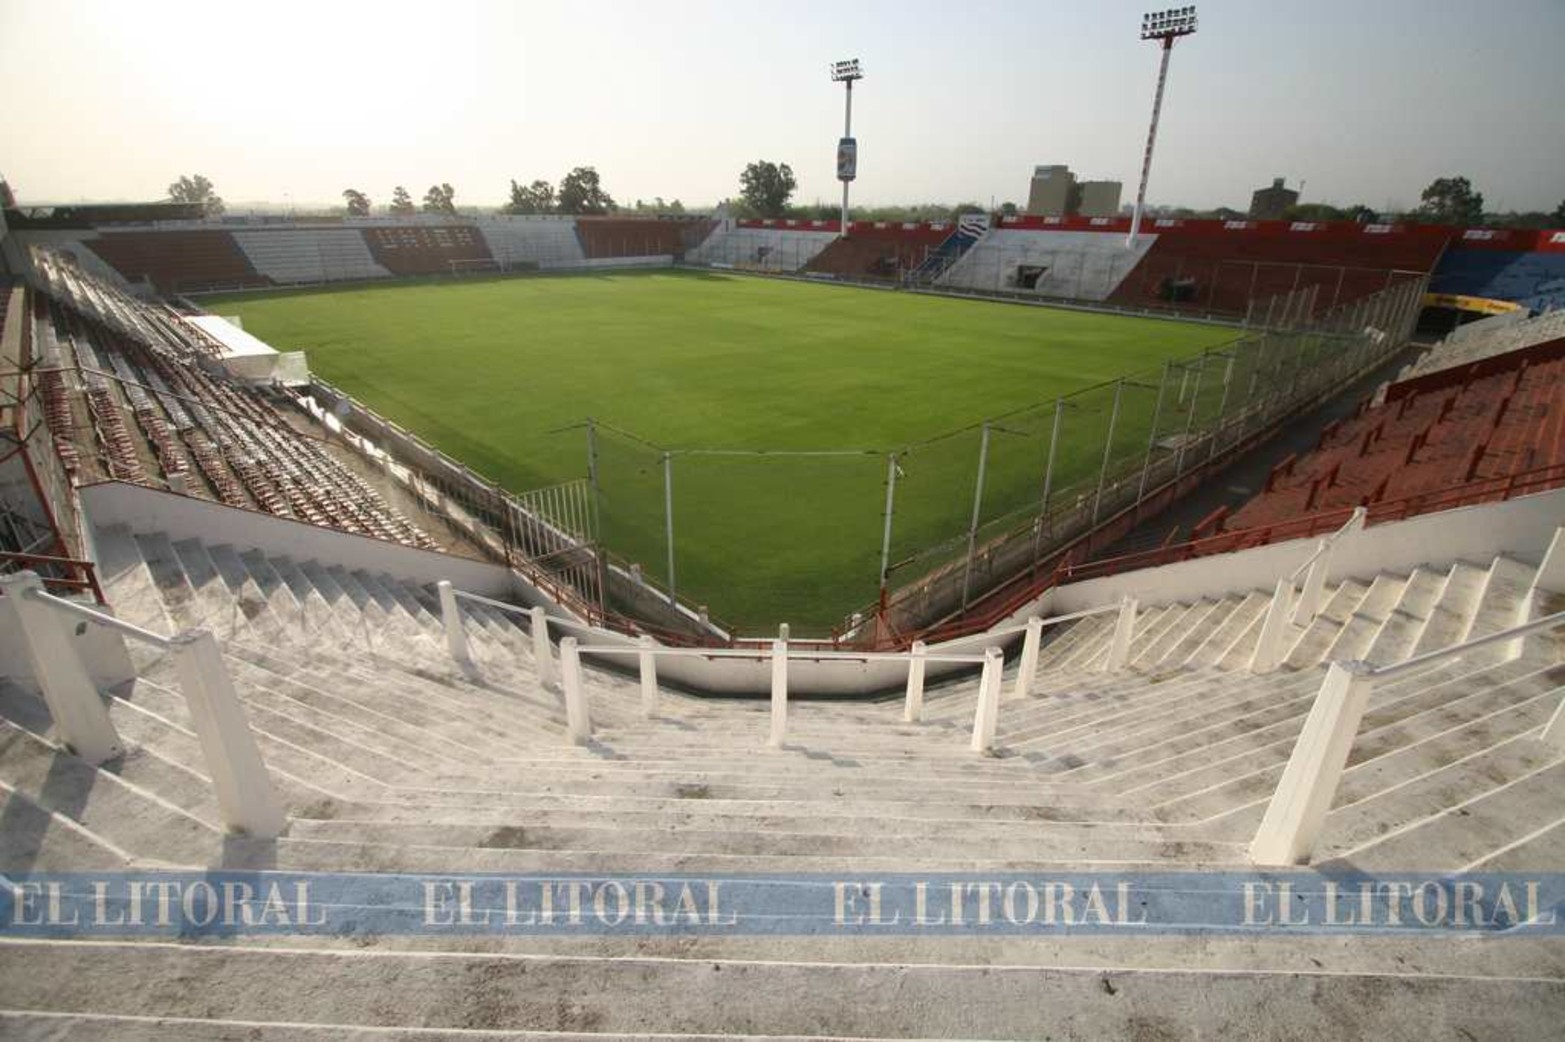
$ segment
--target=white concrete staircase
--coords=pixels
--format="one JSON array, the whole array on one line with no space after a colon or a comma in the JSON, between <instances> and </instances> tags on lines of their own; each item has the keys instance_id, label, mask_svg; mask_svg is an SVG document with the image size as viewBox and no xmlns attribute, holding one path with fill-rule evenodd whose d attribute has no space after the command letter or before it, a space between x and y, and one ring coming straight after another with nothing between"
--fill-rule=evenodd
<instances>
[{"instance_id":1,"label":"white concrete staircase","mask_svg":"<svg viewBox=\"0 0 1565 1042\"><path fill-rule=\"evenodd\" d=\"M1311 625L1292 628L1284 667L1261 677L1246 670L1270 596L1259 592L1142 608L1127 670L1104 673L1113 616L1090 617L1049 635L1028 698L1014 699L1008 671L993 755L967 750L978 685L966 678L930 690L922 723L903 723L901 700L795 702L784 748L767 750L767 704L663 692L657 717L642 719L635 680L589 669L586 683L597 732L585 748L568 744L560 696L541 685L521 618L463 601L477 672L462 671L446 655L433 591L389 576L121 528L97 533L107 591L121 617L162 633L197 625L212 628L291 819L285 835L267 842L224 834L185 703L159 655L136 651L139 678L109 693L111 716L130 752L97 770L59 749L43 701L23 683L0 681L0 872L152 866L278 870L549 873L821 873L847 880L897 873L1239 868L1331 659L1354 657L1382 664L1513 624L1532 570L1507 558L1334 583ZM1552 938L1260 937L420 936L237 936L215 943L0 940L0 1035L25 1038L462 1038L524 1030L545 1037L1094 1037L1370 1035L1393 1038L1544 1032L1565 1006L1565 948ZM1556 871L1565 861L1564 754L1537 739L1565 687L1558 642L1532 638L1520 659L1475 653L1376 689L1316 854L1316 862L1365 869Z\"/></svg>"}]
</instances>

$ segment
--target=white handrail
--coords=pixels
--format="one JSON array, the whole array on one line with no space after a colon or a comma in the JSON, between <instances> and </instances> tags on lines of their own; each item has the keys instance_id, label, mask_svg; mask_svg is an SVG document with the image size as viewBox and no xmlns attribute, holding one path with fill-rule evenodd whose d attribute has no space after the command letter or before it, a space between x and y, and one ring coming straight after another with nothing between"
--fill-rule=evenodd
<instances>
[{"instance_id":1,"label":"white handrail","mask_svg":"<svg viewBox=\"0 0 1565 1042\"><path fill-rule=\"evenodd\" d=\"M59 623L59 615L69 616L152 645L168 652L211 778L222 820L228 827L267 839L281 834L287 819L212 632L193 628L169 638L88 607L46 593L34 572L0 576L4 605L15 616L33 672L63 742L74 754L97 764L124 753L124 746L82 656L79 643Z\"/></svg>"},{"instance_id":2,"label":"white handrail","mask_svg":"<svg viewBox=\"0 0 1565 1042\"><path fill-rule=\"evenodd\" d=\"M1377 684L1409 675L1439 661L1455 658L1490 645L1518 641L1532 634L1565 625L1565 611L1377 669L1361 661L1332 661L1250 847L1251 860L1264 865L1290 865L1307 860L1324 825L1370 697ZM1548 741L1556 725L1552 720L1542 733Z\"/></svg>"},{"instance_id":3,"label":"white handrail","mask_svg":"<svg viewBox=\"0 0 1565 1042\"><path fill-rule=\"evenodd\" d=\"M1120 610L1120 603L1113 603L1062 615L1049 617L1038 620L1038 625L1047 626L1095 615ZM1033 623L1032 618L1020 625L998 630L986 631L980 635L990 639L998 639L1008 637L1027 631Z\"/></svg>"},{"instance_id":4,"label":"white handrail","mask_svg":"<svg viewBox=\"0 0 1565 1042\"><path fill-rule=\"evenodd\" d=\"M1323 554L1327 553L1337 540L1347 533L1362 527L1363 520L1367 518L1367 509L1361 506L1355 508L1344 524L1320 540L1314 552L1292 572L1290 579L1296 582Z\"/></svg>"}]
</instances>

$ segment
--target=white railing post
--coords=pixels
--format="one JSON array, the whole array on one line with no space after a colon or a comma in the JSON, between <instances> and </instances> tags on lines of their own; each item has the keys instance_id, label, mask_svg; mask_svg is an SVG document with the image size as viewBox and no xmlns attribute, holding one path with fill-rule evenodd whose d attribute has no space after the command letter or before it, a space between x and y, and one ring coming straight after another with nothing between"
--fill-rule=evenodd
<instances>
[{"instance_id":1,"label":"white railing post","mask_svg":"<svg viewBox=\"0 0 1565 1042\"><path fill-rule=\"evenodd\" d=\"M1116 671L1124 668L1128 662L1133 638L1138 602L1135 597L1126 596L1121 599L1105 668L1109 671Z\"/></svg>"},{"instance_id":2,"label":"white railing post","mask_svg":"<svg viewBox=\"0 0 1565 1042\"><path fill-rule=\"evenodd\" d=\"M1361 661L1332 662L1250 848L1251 861L1261 865L1286 866L1307 861L1330 808L1374 683L1371 667Z\"/></svg>"},{"instance_id":3,"label":"white railing post","mask_svg":"<svg viewBox=\"0 0 1565 1042\"><path fill-rule=\"evenodd\" d=\"M170 645L172 659L216 794L224 825L260 838L276 838L284 828L286 816L226 668L216 638L207 630L191 630L172 637Z\"/></svg>"},{"instance_id":4,"label":"white railing post","mask_svg":"<svg viewBox=\"0 0 1565 1042\"><path fill-rule=\"evenodd\" d=\"M1275 670L1281 662L1293 587L1291 577L1278 579L1271 602L1268 608L1250 666L1250 672L1257 674L1263 674Z\"/></svg>"},{"instance_id":5,"label":"white railing post","mask_svg":"<svg viewBox=\"0 0 1565 1042\"><path fill-rule=\"evenodd\" d=\"M926 644L922 641L914 641L910 649L908 674L904 710L904 721L909 722L920 722L922 718L926 661Z\"/></svg>"},{"instance_id":6,"label":"white railing post","mask_svg":"<svg viewBox=\"0 0 1565 1042\"><path fill-rule=\"evenodd\" d=\"M573 637L563 637L560 642L560 664L568 734L572 744L585 745L592 733L589 708L584 694L577 640Z\"/></svg>"},{"instance_id":7,"label":"white railing post","mask_svg":"<svg viewBox=\"0 0 1565 1042\"><path fill-rule=\"evenodd\" d=\"M1327 540L1320 540L1317 545L1317 549L1306 575L1300 595L1292 613L1292 622L1298 626L1308 626L1319 612L1321 597L1323 592L1332 546Z\"/></svg>"},{"instance_id":8,"label":"white railing post","mask_svg":"<svg viewBox=\"0 0 1565 1042\"><path fill-rule=\"evenodd\" d=\"M1036 616L1030 616L1027 621L1023 647L1018 666L1018 671L1012 694L1012 699L1022 699L1028 697L1036 670L1041 649L1042 619Z\"/></svg>"},{"instance_id":9,"label":"white railing post","mask_svg":"<svg viewBox=\"0 0 1565 1042\"><path fill-rule=\"evenodd\" d=\"M641 689L641 708L643 717L649 719L655 716L658 708L658 686L654 650L656 643L651 636L643 635L639 640L638 660Z\"/></svg>"},{"instance_id":10,"label":"white railing post","mask_svg":"<svg viewBox=\"0 0 1565 1042\"><path fill-rule=\"evenodd\" d=\"M69 635L72 626L48 605L32 598L43 589L41 580L35 573L23 572L0 577L1 604L15 616L33 673L64 745L77 756L96 765L123 753L123 747L104 702Z\"/></svg>"},{"instance_id":11,"label":"white railing post","mask_svg":"<svg viewBox=\"0 0 1565 1042\"><path fill-rule=\"evenodd\" d=\"M971 747L974 752L985 753L993 748L997 728L998 710L1003 662L1003 654L999 648L985 648L972 736Z\"/></svg>"},{"instance_id":12,"label":"white railing post","mask_svg":"<svg viewBox=\"0 0 1565 1042\"><path fill-rule=\"evenodd\" d=\"M534 606L529 613L531 624L533 648L537 672L540 685L546 688L557 687L558 683L552 649L548 631L548 615L542 606Z\"/></svg>"},{"instance_id":13,"label":"white railing post","mask_svg":"<svg viewBox=\"0 0 1565 1042\"><path fill-rule=\"evenodd\" d=\"M776 748L782 747L785 738L787 721L788 697L787 677L788 667L787 644L783 639L773 640L771 652L771 704L769 746Z\"/></svg>"},{"instance_id":14,"label":"white railing post","mask_svg":"<svg viewBox=\"0 0 1565 1042\"><path fill-rule=\"evenodd\" d=\"M443 627L449 653L453 659L460 663L471 663L471 656L463 623L451 583L445 579L437 582L437 587Z\"/></svg>"}]
</instances>

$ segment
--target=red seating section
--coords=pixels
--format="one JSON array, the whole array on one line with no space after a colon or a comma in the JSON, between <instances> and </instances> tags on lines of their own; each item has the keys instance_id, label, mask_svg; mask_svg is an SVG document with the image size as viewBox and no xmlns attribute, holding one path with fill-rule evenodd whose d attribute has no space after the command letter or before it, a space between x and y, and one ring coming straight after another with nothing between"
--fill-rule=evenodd
<instances>
[{"instance_id":1,"label":"red seating section","mask_svg":"<svg viewBox=\"0 0 1565 1042\"><path fill-rule=\"evenodd\" d=\"M1159 236L1142 260L1109 297L1109 302L1135 306L1182 304L1216 312L1246 313L1252 300L1261 303L1291 292L1314 289L1316 314L1385 289L1393 271L1424 273L1433 270L1449 237L1449 230L1436 228L1387 231L1383 234L1367 234L1353 226L1333 231L1301 232L1273 227L1271 222L1243 222L1248 226L1225 231L1215 222L1191 222L1191 228L1148 228ZM1186 301L1173 301L1165 294L1165 281L1192 280Z\"/></svg>"},{"instance_id":2,"label":"red seating section","mask_svg":"<svg viewBox=\"0 0 1565 1042\"><path fill-rule=\"evenodd\" d=\"M805 270L855 277L894 279L919 267L955 230L955 224L878 224L856 222L851 225L849 237L836 239L810 261Z\"/></svg>"},{"instance_id":3,"label":"red seating section","mask_svg":"<svg viewBox=\"0 0 1565 1042\"><path fill-rule=\"evenodd\" d=\"M1227 518L1222 527L1228 531L1273 525L1304 514L1400 500L1487 480L1513 479L1545 469L1559 470L1558 484L1565 483L1565 338L1391 386L1382 405L1362 408L1356 416L1326 429L1316 450L1303 458L1287 460L1272 472L1266 490Z\"/></svg>"},{"instance_id":4,"label":"red seating section","mask_svg":"<svg viewBox=\"0 0 1565 1042\"><path fill-rule=\"evenodd\" d=\"M662 256L669 255L680 258L703 239L713 223L709 221L682 221L640 218L584 217L577 221L577 231L585 255L588 259L619 257Z\"/></svg>"},{"instance_id":5,"label":"red seating section","mask_svg":"<svg viewBox=\"0 0 1565 1042\"><path fill-rule=\"evenodd\" d=\"M464 269L472 270L476 262L493 262L486 240L475 227L460 225L420 225L365 228L363 234L374 260L394 275L450 274Z\"/></svg>"},{"instance_id":6,"label":"red seating section","mask_svg":"<svg viewBox=\"0 0 1565 1042\"><path fill-rule=\"evenodd\" d=\"M110 232L82 243L130 281L150 280L159 293L170 294L215 289L271 285L270 280L256 272L230 233L222 230Z\"/></svg>"}]
</instances>

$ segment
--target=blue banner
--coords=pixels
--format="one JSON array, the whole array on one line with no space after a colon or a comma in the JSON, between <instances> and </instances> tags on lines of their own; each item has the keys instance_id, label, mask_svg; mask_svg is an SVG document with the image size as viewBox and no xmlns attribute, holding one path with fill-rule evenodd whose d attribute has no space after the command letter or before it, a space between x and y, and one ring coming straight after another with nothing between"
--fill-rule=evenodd
<instances>
[{"instance_id":1,"label":"blue banner","mask_svg":"<svg viewBox=\"0 0 1565 1042\"><path fill-rule=\"evenodd\" d=\"M1424 933L1529 936L1560 935L1565 873L1341 874L1303 871L1146 873L799 875L656 875L349 874L223 871L197 872L132 871L15 875L0 880L0 937L218 937L245 934L415 935L461 934L802 935L1083 935L1167 933Z\"/></svg>"}]
</instances>

